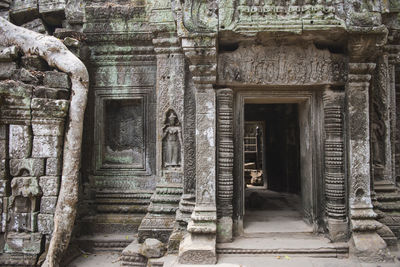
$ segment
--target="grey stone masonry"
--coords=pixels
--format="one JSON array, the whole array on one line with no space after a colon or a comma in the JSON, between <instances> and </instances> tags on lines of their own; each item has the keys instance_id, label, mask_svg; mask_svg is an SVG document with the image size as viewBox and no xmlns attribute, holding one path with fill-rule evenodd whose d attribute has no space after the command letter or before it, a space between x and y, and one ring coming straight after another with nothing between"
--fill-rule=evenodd
<instances>
[{"instance_id":1,"label":"grey stone masonry","mask_svg":"<svg viewBox=\"0 0 400 267\"><path fill-rule=\"evenodd\" d=\"M64 137L64 127L69 107L69 100L71 83L67 74L49 70L47 63L37 56L27 55L22 56L17 47L0 48L0 188L1 236L7 237L2 241L5 247L0 252L0 265L34 266L39 254L44 251L46 244L43 240L49 240L53 231L54 215L59 193L61 180L62 152ZM14 1L11 13L14 20L24 23L32 17L37 16L37 1L24 1L27 5L21 6L21 1ZM23 26L34 28L42 32L45 28L38 19ZM33 2L35 3L36 9L28 10Z\"/></svg>"}]
</instances>

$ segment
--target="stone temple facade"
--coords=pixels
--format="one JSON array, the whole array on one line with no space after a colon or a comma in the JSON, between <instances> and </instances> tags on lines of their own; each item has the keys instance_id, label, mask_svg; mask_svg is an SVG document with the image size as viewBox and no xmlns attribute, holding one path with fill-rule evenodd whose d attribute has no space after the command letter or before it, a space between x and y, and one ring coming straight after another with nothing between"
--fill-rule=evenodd
<instances>
[{"instance_id":1,"label":"stone temple facade","mask_svg":"<svg viewBox=\"0 0 400 267\"><path fill-rule=\"evenodd\" d=\"M70 245L65 258L72 258L77 246L95 247L105 250L121 250L123 263L133 266L146 266L148 259L139 246L150 238L161 240L170 255L176 254L181 264L216 263L224 245L244 235L248 199L246 192L259 175L262 187L275 191L296 193L301 201L301 216L316 234L322 234L333 242L349 244L351 251L362 260L375 261L390 260L389 249L397 249L400 232L400 2L396 0L151 0L0 0L0 16L15 24L43 34L57 37L84 62L91 77L84 122L77 215ZM41 266L51 239L62 174L65 126L68 119L71 84L68 74L51 67L41 57L21 52L16 46L0 47L0 266ZM107 240L86 238L99 233L123 234L123 238ZM242 253L238 247L227 253Z\"/></svg>"}]
</instances>

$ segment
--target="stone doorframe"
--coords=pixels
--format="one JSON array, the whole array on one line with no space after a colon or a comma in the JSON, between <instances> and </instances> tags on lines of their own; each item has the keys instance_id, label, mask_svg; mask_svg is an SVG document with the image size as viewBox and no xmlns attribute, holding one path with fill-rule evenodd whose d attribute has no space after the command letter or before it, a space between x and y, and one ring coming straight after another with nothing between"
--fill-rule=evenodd
<instances>
[{"instance_id":1,"label":"stone doorframe","mask_svg":"<svg viewBox=\"0 0 400 267\"><path fill-rule=\"evenodd\" d=\"M309 89L301 88L286 90L278 88L266 88L262 90L258 89L251 90L250 89L233 89L234 95L234 126L234 168L233 172L234 182L234 192L233 205L234 209L233 220L233 229L235 235L240 235L244 233L243 224L243 220L245 212L244 205L245 197L244 199L243 158L243 138L244 130L242 126L244 125L244 105L248 103L269 104L278 104L295 103L299 104L300 144L300 170L303 211L304 216L308 221L314 225L315 231L322 222L325 208L320 204L324 202L323 165L324 167L323 140L323 106L322 97L323 91L316 88ZM304 192L312 192L307 194Z\"/></svg>"}]
</instances>

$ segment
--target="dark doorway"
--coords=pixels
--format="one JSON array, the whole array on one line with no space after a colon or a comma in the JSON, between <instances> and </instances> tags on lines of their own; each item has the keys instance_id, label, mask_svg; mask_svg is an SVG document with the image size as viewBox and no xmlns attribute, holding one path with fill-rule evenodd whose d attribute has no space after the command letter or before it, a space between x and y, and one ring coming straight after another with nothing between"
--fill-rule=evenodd
<instances>
[{"instance_id":1,"label":"dark doorway","mask_svg":"<svg viewBox=\"0 0 400 267\"><path fill-rule=\"evenodd\" d=\"M270 190L278 192L295 193L300 193L299 136L298 104L245 104L245 128L244 141L245 153L244 157L245 161L245 177L247 176L246 184L251 184L255 186L260 185L266 186ZM255 173L250 173L250 170L257 170L263 181L254 179ZM248 176L253 177L253 181L249 180ZM257 137L254 141L251 136ZM248 143L256 143L253 145Z\"/></svg>"},{"instance_id":2,"label":"dark doorway","mask_svg":"<svg viewBox=\"0 0 400 267\"><path fill-rule=\"evenodd\" d=\"M312 231L312 228L304 223L302 214L300 162L300 142L299 119L299 108L297 103L289 104L244 104L244 124L243 147L245 195L245 206L244 229L245 233L268 232L279 230L284 231Z\"/></svg>"}]
</instances>

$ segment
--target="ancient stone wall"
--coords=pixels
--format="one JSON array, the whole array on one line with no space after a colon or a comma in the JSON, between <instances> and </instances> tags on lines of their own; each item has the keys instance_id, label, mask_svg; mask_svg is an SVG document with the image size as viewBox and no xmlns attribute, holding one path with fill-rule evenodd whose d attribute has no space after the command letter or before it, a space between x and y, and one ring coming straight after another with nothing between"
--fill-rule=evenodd
<instances>
[{"instance_id":1,"label":"ancient stone wall","mask_svg":"<svg viewBox=\"0 0 400 267\"><path fill-rule=\"evenodd\" d=\"M45 61L36 56L24 55L15 47L1 47L0 53L0 149L1 171L0 175L1 191L1 232L0 265L7 264L19 264L34 265L40 255L48 244L53 230L53 220L60 184L65 121L68 113L71 84L67 74L50 69Z\"/></svg>"},{"instance_id":2,"label":"ancient stone wall","mask_svg":"<svg viewBox=\"0 0 400 267\"><path fill-rule=\"evenodd\" d=\"M80 187L82 192L77 221L81 233L102 232L136 232L141 223L139 240L154 236L169 244L168 250L177 252L181 243L180 262L185 263L216 263L216 242L230 242L233 236L241 184L235 180L239 156L235 134L238 130L238 89L246 88L253 95L258 89L261 97L278 100L291 98L304 104L303 132L308 135L310 118L315 118L318 141L313 155L318 155L318 163L306 164L309 172L325 181L312 190L318 197L313 201L326 224L332 240L346 240L351 233L357 247L362 247L364 236L374 241L374 249L358 252L360 257L385 259L376 248L384 250L389 239L381 233L385 223L395 233L400 233L399 217L387 215L399 211L398 177L400 168L399 121L399 6L393 1L341 0L217 1L111 0L0 0L0 16L29 29L58 37L74 52L84 58L90 74L89 102L85 120ZM53 229L53 217L60 185L64 129L69 103L70 82L67 74L52 70L41 58L23 54L15 47L3 47L0 53L0 264L34 265L47 245ZM376 236L378 230L385 242Z\"/></svg>"}]
</instances>

